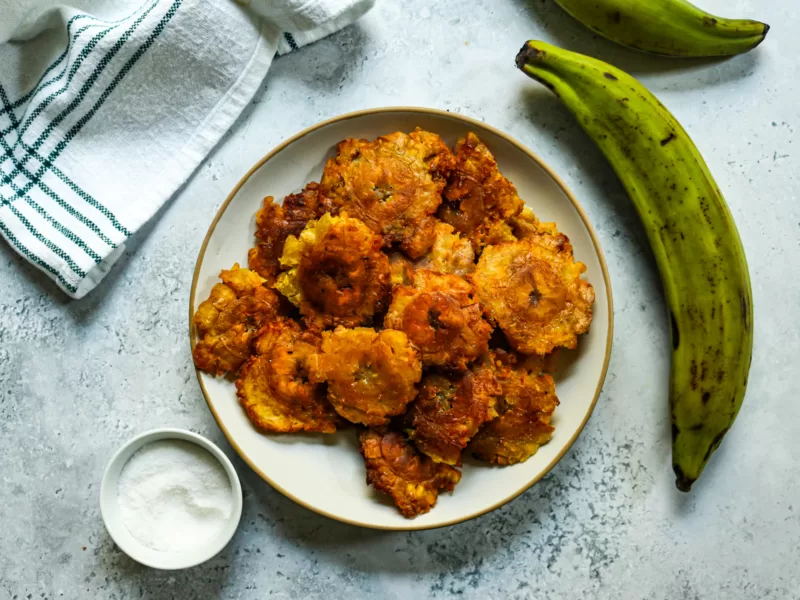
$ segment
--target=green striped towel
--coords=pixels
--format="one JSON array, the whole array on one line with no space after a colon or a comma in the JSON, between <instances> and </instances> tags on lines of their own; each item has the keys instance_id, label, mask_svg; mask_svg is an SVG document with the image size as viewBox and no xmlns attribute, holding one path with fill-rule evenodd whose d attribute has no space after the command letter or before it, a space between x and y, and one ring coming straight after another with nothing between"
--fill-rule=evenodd
<instances>
[{"instance_id":1,"label":"green striped towel","mask_svg":"<svg viewBox=\"0 0 800 600\"><path fill-rule=\"evenodd\" d=\"M14 249L56 281L71 297L80 298L96 286L122 252L124 241L150 219L197 167L246 106L261 83L276 52L286 52L317 39L351 22L370 8L374 0L180 0L74 0L68 8L56 0L35 3L39 10L33 14L30 0L12 0L0 16L0 233Z\"/></svg>"}]
</instances>

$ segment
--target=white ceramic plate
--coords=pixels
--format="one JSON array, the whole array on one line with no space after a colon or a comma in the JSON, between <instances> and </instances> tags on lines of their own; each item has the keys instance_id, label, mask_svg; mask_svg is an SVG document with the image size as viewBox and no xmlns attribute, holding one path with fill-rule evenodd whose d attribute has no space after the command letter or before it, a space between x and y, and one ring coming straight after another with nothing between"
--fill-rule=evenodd
<instances>
[{"instance_id":1,"label":"white ceramic plate","mask_svg":"<svg viewBox=\"0 0 800 600\"><path fill-rule=\"evenodd\" d=\"M319 181L325 162L341 139L352 137L371 139L398 130L409 132L417 126L439 134L451 146L468 131L474 131L492 150L504 175L516 185L520 195L542 221L554 221L572 242L576 258L588 266L585 276L595 289L594 319L589 333L581 337L578 350L565 353L556 380L560 404L554 415L555 432L551 441L526 463L504 468L489 467L465 457L462 480L452 495L444 494L431 512L411 520L403 518L390 501L365 484L365 472L353 429L330 435L263 435L252 426L237 401L233 383L197 371L199 382L211 411L233 447L260 476L285 495L313 511L344 522L372 528L401 530L434 528L464 521L499 507L519 495L548 472L576 439L591 413L599 395L606 372L611 348L613 319L610 283L601 249L583 210L561 180L531 151L498 130L456 114L421 108L384 108L344 115L311 127L276 147L247 173L224 202L209 229L197 261L189 304L192 314L216 282L218 273L238 261L244 267L255 227L254 215L267 194L279 199L302 188L308 181Z\"/></svg>"}]
</instances>

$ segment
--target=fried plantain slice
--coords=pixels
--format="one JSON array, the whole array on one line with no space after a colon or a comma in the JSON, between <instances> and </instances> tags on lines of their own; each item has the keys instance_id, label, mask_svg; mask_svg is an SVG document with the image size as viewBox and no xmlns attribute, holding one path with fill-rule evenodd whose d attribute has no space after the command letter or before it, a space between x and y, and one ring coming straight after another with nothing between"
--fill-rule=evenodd
<instances>
[{"instance_id":1,"label":"fried plantain slice","mask_svg":"<svg viewBox=\"0 0 800 600\"><path fill-rule=\"evenodd\" d=\"M411 285L413 280L413 275L415 266L413 261L397 250L389 255L390 281L392 286L399 285Z\"/></svg>"},{"instance_id":2,"label":"fried plantain slice","mask_svg":"<svg viewBox=\"0 0 800 600\"><path fill-rule=\"evenodd\" d=\"M570 250L569 240L567 236L559 232L554 222L542 222L538 219L530 208L526 206L519 214L512 217L509 221L513 237L512 241L519 240L531 239L544 246L556 252L560 251L560 249L569 245Z\"/></svg>"},{"instance_id":3,"label":"fried plantain slice","mask_svg":"<svg viewBox=\"0 0 800 600\"><path fill-rule=\"evenodd\" d=\"M473 277L478 296L492 318L500 327L515 350L527 354L547 354L557 347L576 348L578 335L587 332L591 324L594 293L592 286L580 276L587 269L583 263L575 262L568 238L562 234L542 233L519 241L487 247L482 254Z\"/></svg>"},{"instance_id":4,"label":"fried plantain slice","mask_svg":"<svg viewBox=\"0 0 800 600\"><path fill-rule=\"evenodd\" d=\"M431 458L434 462L460 466L462 450L483 424L497 417L495 403L502 390L491 368L486 365L480 365L464 374L440 373L430 373L423 378L418 396L406 416L407 430L410 438L421 452Z\"/></svg>"},{"instance_id":5,"label":"fried plantain slice","mask_svg":"<svg viewBox=\"0 0 800 600\"><path fill-rule=\"evenodd\" d=\"M506 221L518 213L524 207L514 185L500 173L495 159L487 147L475 134L470 132L466 137L459 140L456 146L456 164L450 175L443 194L444 200L436 214L441 220L453 226L456 231L468 237L475 252L479 253L484 246L512 240L512 232Z\"/></svg>"},{"instance_id":6,"label":"fried plantain slice","mask_svg":"<svg viewBox=\"0 0 800 600\"><path fill-rule=\"evenodd\" d=\"M395 132L372 141L361 139L346 139L338 144L336 156L327 161L321 182L327 194L336 199L350 215L362 220L371 230L382 235L386 246L398 243L407 255L415 259L421 257L431 245L436 221L434 215L441 202L441 193L455 161L453 154L438 135L418 129L410 134Z\"/></svg>"},{"instance_id":7,"label":"fried plantain slice","mask_svg":"<svg viewBox=\"0 0 800 600\"><path fill-rule=\"evenodd\" d=\"M339 414L351 422L374 426L388 423L390 417L402 414L417 394L415 386L421 379L421 364L416 350L403 332L387 329L377 332L370 328L349 329L339 326L333 332L323 331L322 354L312 359L310 377L313 382L328 382L328 399Z\"/></svg>"},{"instance_id":8,"label":"fried plantain slice","mask_svg":"<svg viewBox=\"0 0 800 600\"><path fill-rule=\"evenodd\" d=\"M431 459L419 453L402 433L382 430L366 429L359 436L361 454L364 458L367 474L367 484L392 497L400 512L409 519L428 512L436 504L439 492L447 491L452 492L456 484L460 481L461 473L456 469L447 465L434 463Z\"/></svg>"},{"instance_id":9,"label":"fried plantain slice","mask_svg":"<svg viewBox=\"0 0 800 600\"><path fill-rule=\"evenodd\" d=\"M252 339L262 325L275 317L278 307L278 298L266 285L266 281L252 270L239 268L238 262L229 270L223 270L219 276L222 281L212 288L209 298L201 303L193 318L199 340L193 351L194 362L198 368L213 375L218 375L237 371L250 355Z\"/></svg>"},{"instance_id":10,"label":"fried plantain slice","mask_svg":"<svg viewBox=\"0 0 800 600\"><path fill-rule=\"evenodd\" d=\"M354 326L371 324L375 313L382 311L387 303L391 285L388 258L381 250L381 239L357 219L344 216L333 217L327 214L316 221L310 221L299 237L288 236L281 259L282 266L290 268L279 275L275 288L297 306L309 327L325 328L337 325Z\"/></svg>"},{"instance_id":11,"label":"fried plantain slice","mask_svg":"<svg viewBox=\"0 0 800 600\"><path fill-rule=\"evenodd\" d=\"M309 220L317 219L326 213L337 214L338 208L335 201L324 194L318 183L310 182L300 193L288 195L284 199L282 204L275 203L273 197L265 197L262 208L256 213L256 244L248 253L249 267L267 280L270 285L274 284L280 270L279 260L283 252L285 241L290 235L298 236Z\"/></svg>"},{"instance_id":12,"label":"fried plantain slice","mask_svg":"<svg viewBox=\"0 0 800 600\"><path fill-rule=\"evenodd\" d=\"M485 363L494 372L503 392L496 402L497 418L485 424L470 442L469 449L476 458L498 465L511 465L525 461L550 439L555 428L549 423L559 401L555 393L555 386L552 376L544 371L548 368L546 358L535 356L524 356L492 350Z\"/></svg>"},{"instance_id":13,"label":"fried plantain slice","mask_svg":"<svg viewBox=\"0 0 800 600\"><path fill-rule=\"evenodd\" d=\"M415 263L415 267L443 273L450 273L463 276L474 271L475 267L475 255L471 244L469 240L461 237L452 226L445 223L437 223L434 232L433 244L427 254Z\"/></svg>"},{"instance_id":14,"label":"fried plantain slice","mask_svg":"<svg viewBox=\"0 0 800 600\"><path fill-rule=\"evenodd\" d=\"M463 370L467 368L468 363L486 352L492 327L483 317L483 311L472 284L457 275L436 273L426 270L416 270L412 277L413 285L395 286L392 302L384 320L385 327L403 331L420 350L423 364L427 366L440 366Z\"/></svg>"},{"instance_id":15,"label":"fried plantain slice","mask_svg":"<svg viewBox=\"0 0 800 600\"><path fill-rule=\"evenodd\" d=\"M318 354L321 341L318 335L301 329L295 322L287 319L280 319L267 324L261 329L255 342L256 354L245 363L236 382L237 394L248 417L254 425L263 431L281 433L302 431L330 433L335 432L340 419L326 399L324 386L308 381L308 371L310 359Z\"/></svg>"},{"instance_id":16,"label":"fried plantain slice","mask_svg":"<svg viewBox=\"0 0 800 600\"><path fill-rule=\"evenodd\" d=\"M463 276L473 272L476 266L474 253L471 243L455 232L452 226L439 222L435 226L432 246L424 256L416 261L412 261L399 251L393 252L389 255L390 271L390 277L392 285L413 285L413 274L416 269L424 269L445 274L452 274Z\"/></svg>"}]
</instances>

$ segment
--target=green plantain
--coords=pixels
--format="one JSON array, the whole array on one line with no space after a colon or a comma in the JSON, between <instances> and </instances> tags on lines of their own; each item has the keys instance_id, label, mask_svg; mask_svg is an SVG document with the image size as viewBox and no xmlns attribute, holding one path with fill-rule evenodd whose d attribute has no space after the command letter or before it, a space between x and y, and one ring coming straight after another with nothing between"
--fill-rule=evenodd
<instances>
[{"instance_id":1,"label":"green plantain","mask_svg":"<svg viewBox=\"0 0 800 600\"><path fill-rule=\"evenodd\" d=\"M604 62L540 42L529 41L517 55L517 67L555 92L608 159L626 189L644 225L659 269L668 306L671 331L672 357L669 392L672 420L673 464L679 490L688 491L734 421L744 398L752 352L753 332L752 294L745 254L732 216L698 149L671 113L633 77Z\"/></svg>"},{"instance_id":2,"label":"green plantain","mask_svg":"<svg viewBox=\"0 0 800 600\"><path fill-rule=\"evenodd\" d=\"M727 56L747 52L761 43L769 30L769 25L751 20L736 20L716 17L683 0L555 0L559 5L576 19L597 33L613 41L642 51L669 56L691 57Z\"/></svg>"}]
</instances>

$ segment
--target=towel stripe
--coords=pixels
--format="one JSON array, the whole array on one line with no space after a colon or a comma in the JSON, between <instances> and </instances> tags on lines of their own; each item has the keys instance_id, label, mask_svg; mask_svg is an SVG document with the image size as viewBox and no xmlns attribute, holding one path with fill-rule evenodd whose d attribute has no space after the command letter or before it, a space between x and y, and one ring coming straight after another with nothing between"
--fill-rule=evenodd
<instances>
[{"instance_id":1,"label":"towel stripe","mask_svg":"<svg viewBox=\"0 0 800 600\"><path fill-rule=\"evenodd\" d=\"M96 224L76 210L66 202L55 194L40 178L38 182L41 189L71 215L89 228L106 244L112 248L116 248L116 244L106 237ZM14 184L13 180L9 175L3 174L3 183L11 185L16 193L18 198L25 195L34 185L29 182L21 193L20 189ZM3 104L3 108L8 107L8 97L2 85L0 85L0 100ZM13 198L4 198L0 194L0 206L3 206L13 200ZM10 150L4 137L0 136L0 143L7 152ZM27 168L22 167L22 174L32 180L33 176ZM17 123L16 118L13 111L9 111L9 117L12 123ZM31 199L25 196L27 202L30 204ZM43 213L47 218L50 218Z\"/></svg>"},{"instance_id":2,"label":"towel stripe","mask_svg":"<svg viewBox=\"0 0 800 600\"><path fill-rule=\"evenodd\" d=\"M33 179L34 183L38 181L48 167L53 167L52 162L56 160L61 153L104 103L110 95L144 53L149 49L179 8L183 0L175 0L173 4L153 30L153 32L128 60L112 81L102 93L93 107L79 119L77 123L71 128L63 139L56 145L47 158L43 159L34 151L39 150L34 143L33 149L22 143L29 154L22 160L23 165L30 156L35 156L42 161L42 165ZM83 88L76 101L82 100L85 95ZM49 127L53 128L54 120ZM42 135L46 135L47 129Z\"/></svg>"},{"instance_id":3,"label":"towel stripe","mask_svg":"<svg viewBox=\"0 0 800 600\"><path fill-rule=\"evenodd\" d=\"M70 68L66 83L60 88L45 98L27 117L23 126L17 133L19 138L25 132L33 121L56 99L67 91L74 76L86 58L94 47L114 28L107 28L93 37L81 51ZM16 129L13 125L0 132L0 136L4 136ZM66 66L62 73L52 80L48 84L62 77L66 70Z\"/></svg>"},{"instance_id":4,"label":"towel stripe","mask_svg":"<svg viewBox=\"0 0 800 600\"><path fill-rule=\"evenodd\" d=\"M2 220L0 220L0 231L9 242L24 256L31 262L37 265L55 277L69 292L74 293L77 291L77 287L66 280L63 275L31 251L17 239L15 235L10 231Z\"/></svg>"},{"instance_id":5,"label":"towel stripe","mask_svg":"<svg viewBox=\"0 0 800 600\"><path fill-rule=\"evenodd\" d=\"M68 55L72 45L82 33L92 26L100 25L97 23L87 25L78 30L74 35L70 37L70 33L72 25L79 20L91 16L86 14L82 14L74 17L67 22L67 37L70 38L65 49L59 57L45 70L31 90L9 106L0 108L0 115L15 109L22 105L41 89L53 81L53 80L42 85L41 84L45 77L57 67Z\"/></svg>"},{"instance_id":6,"label":"towel stripe","mask_svg":"<svg viewBox=\"0 0 800 600\"><path fill-rule=\"evenodd\" d=\"M103 233L97 225L57 195L43 181L40 176L36 182L45 194L58 203L67 212L90 229L106 244L113 249L117 246ZM25 197L26 201L32 202L26 194L33 187L33 183L29 181L22 190L15 185L10 175L3 174L2 182L11 185L16 193L16 197ZM0 99L4 108L8 106L8 100L4 89L0 84ZM20 170L29 180L33 180L34 176L23 165ZM0 207L13 201L14 197L5 198L0 194ZM0 135L0 144L7 152L11 152L5 139ZM16 118L12 110L8 112L12 123L16 123ZM116 220L110 212L106 210L115 223ZM74 187L84 194L80 188Z\"/></svg>"},{"instance_id":7,"label":"towel stripe","mask_svg":"<svg viewBox=\"0 0 800 600\"><path fill-rule=\"evenodd\" d=\"M62 225L52 217L33 200L30 196L26 195L25 198L26 203L50 224L56 230L78 247L98 264L102 261L102 257L95 252L80 238L71 231ZM16 209L11 203L12 210Z\"/></svg>"},{"instance_id":8,"label":"towel stripe","mask_svg":"<svg viewBox=\"0 0 800 600\"><path fill-rule=\"evenodd\" d=\"M26 193L33 185L37 185L62 208L94 232L111 247L115 246L100 230L95 224L62 199L42 181L42 176L48 168L66 183L70 189L85 201L108 216L118 230L124 229L110 211L87 194L62 173L53 163L71 141L92 118L138 61L153 44L182 4L182 0L175 0L147 38L128 59L94 104L69 130L44 160L37 151L56 128L85 98L92 85L140 24L161 0L156 0L125 32L99 62L93 73L82 86L77 96L48 126L39 136L31 147L22 140L22 136L33 121L46 107L41 105L28 118L21 129L4 91L0 88L4 108L12 122L11 130L17 130L17 140L11 148L4 139L0 139L5 154L0 157L0 162L10 156L15 168L3 177L3 182L14 190L17 197L23 196L27 205L65 238L77 246L98 264L102 258L80 238L52 217ZM13 202L0 197L0 199L33 237L66 263L73 272L82 279L87 273L60 247L52 240L42 235L25 215L14 206ZM32 252L9 230L5 223L0 223L3 234L24 256L56 277L67 290L74 293L77 288L47 262ZM24 167L32 156L38 158L42 164L34 176ZM80 53L81 63L102 37L98 33ZM13 180L20 172L32 180L21 189ZM17 160L12 151L20 145L25 149L25 156ZM78 67L73 65L66 85L68 86ZM65 87L57 93L63 93Z\"/></svg>"},{"instance_id":9,"label":"towel stripe","mask_svg":"<svg viewBox=\"0 0 800 600\"><path fill-rule=\"evenodd\" d=\"M75 274L82 278L86 276L86 272L77 265L70 256L52 241L41 234L31 223L26 217L19 212L13 204L7 205L11 211L33 236L63 260Z\"/></svg>"},{"instance_id":10,"label":"towel stripe","mask_svg":"<svg viewBox=\"0 0 800 600\"><path fill-rule=\"evenodd\" d=\"M47 67L30 91L12 103L7 107L0 108L0 115L1 115L16 109L25 103L43 89L51 84L61 80L67 70L66 68L62 70L60 74L49 80L43 83L44 78L64 61L69 55L73 45L80 36L84 32L91 28L106 25L115 25L112 29L115 28L125 21L129 20L136 12L120 20L107 22L88 14L83 14L77 15L68 21L67 26L67 37L69 38L65 49L57 59ZM77 30L74 35L70 35L72 25L79 20L88 18L93 19L95 22L86 25Z\"/></svg>"},{"instance_id":11,"label":"towel stripe","mask_svg":"<svg viewBox=\"0 0 800 600\"><path fill-rule=\"evenodd\" d=\"M294 38L292 34L288 32L284 32L284 37L291 49L291 50L295 50L299 49L299 47Z\"/></svg>"},{"instance_id":12,"label":"towel stripe","mask_svg":"<svg viewBox=\"0 0 800 600\"><path fill-rule=\"evenodd\" d=\"M25 202L30 206L56 230L71 241L93 259L97 265L103 259L87 245L84 241L54 219L29 196L23 193ZM10 186L16 193L17 197L21 196L21 189L13 182L13 178L7 174L3 174L2 182ZM4 107L8 105L8 99L4 89L0 85L0 101L2 101ZM11 204L10 209L19 219L22 223L31 228L29 223L21 217L16 208ZM0 207L11 203L14 197L7 199L0 195ZM0 143L4 148L8 150L8 146L5 139L0 135ZM12 110L8 115L15 125L17 124L16 118ZM59 252L64 252L59 248L53 251L60 256ZM30 189L31 185L29 183L25 188ZM68 262L69 266L74 269L73 265Z\"/></svg>"},{"instance_id":13,"label":"towel stripe","mask_svg":"<svg viewBox=\"0 0 800 600\"><path fill-rule=\"evenodd\" d=\"M9 155L16 166L9 175L12 179L22 171L31 181L16 192L16 197L22 197L35 185L42 185L41 179L46 169L50 168L57 176L86 202L104 214L115 228L126 236L130 235L129 231L120 224L113 213L80 188L51 163L51 159L43 159L36 151L39 146L32 148L24 142L22 135L35 117L39 114L59 95L66 91L80 64L96 45L98 41L115 27L111 27L99 33L84 47L70 71L69 77L64 87L47 97L27 120L21 132L17 131L17 140L10 150L5 147L6 153L0 156L0 163ZM81 101L102 70L139 25L161 0L156 0L140 16L109 52L104 57L88 82L84 84L77 98L57 118L65 118ZM24 167L31 156L38 158L43 165L33 177ZM27 154L19 161L13 156L13 152L20 144ZM44 141L46 133L48 135L53 129L52 127L37 140L40 146ZM0 133L3 136L16 126L12 117L12 127ZM135 12L119 23L131 19ZM54 195L50 189L48 195Z\"/></svg>"},{"instance_id":14,"label":"towel stripe","mask_svg":"<svg viewBox=\"0 0 800 600\"><path fill-rule=\"evenodd\" d=\"M77 210L58 195L40 178L37 183L40 188L47 196L53 200L63 209L73 217L79 221L94 233L108 246L113 249L117 245L103 233L103 231L90 219ZM0 197L0 207L13 200ZM30 177L34 177L27 169L23 168L22 171L25 176ZM85 194L81 189L76 187L77 190ZM97 206L106 209L101 204ZM6 182L5 175L2 182Z\"/></svg>"},{"instance_id":15,"label":"towel stripe","mask_svg":"<svg viewBox=\"0 0 800 600\"><path fill-rule=\"evenodd\" d=\"M74 110L83 100L91 88L114 57L122 48L138 27L160 1L156 0L125 32L101 59L91 76L84 83L74 100L58 115L51 121L33 145L34 150L38 150L47 138L65 118L71 114ZM20 132L20 136L26 132L31 119L30 118Z\"/></svg>"},{"instance_id":16,"label":"towel stripe","mask_svg":"<svg viewBox=\"0 0 800 600\"><path fill-rule=\"evenodd\" d=\"M46 160L53 162L83 127L104 103L118 85L136 63L152 45L162 32L166 25L173 17L184 0L176 0L148 38L136 51L126 63L101 95L95 104L69 131L66 135L54 148Z\"/></svg>"},{"instance_id":17,"label":"towel stripe","mask_svg":"<svg viewBox=\"0 0 800 600\"><path fill-rule=\"evenodd\" d=\"M6 199L0 195L0 200L3 205L9 204L9 209L34 237L44 244L58 256L62 258L75 273L81 277L85 276L85 272L75 265L65 252L52 241L45 240L24 216ZM3 183L8 184L12 187L19 193L19 189L13 182L13 177L6 174L3 175ZM4 89L0 85L0 101L2 101L4 107L8 105L8 99ZM16 118L12 110L8 115L15 127L17 123ZM8 147L4 138L0 135L0 140L5 148L9 148ZM44 211L37 205L40 210L44 215ZM26 202L28 201L28 197L26 197Z\"/></svg>"},{"instance_id":18,"label":"towel stripe","mask_svg":"<svg viewBox=\"0 0 800 600\"><path fill-rule=\"evenodd\" d=\"M46 76L56 68L69 56L72 45L77 41L81 34L91 28L106 25L113 25L112 29L117 27L132 18L142 8L139 8L125 17L114 21L106 21L89 14L80 14L73 17L67 22L67 37L69 40L65 49L59 57L44 71L30 91L17 100L11 103L10 107L4 107L0 108L0 115L17 108L22 105L44 88L62 78L66 71L66 68L57 76L42 84L42 82ZM90 18L93 22L88 24L79 29L72 36L70 33L72 25L79 20L84 20Z\"/></svg>"},{"instance_id":19,"label":"towel stripe","mask_svg":"<svg viewBox=\"0 0 800 600\"><path fill-rule=\"evenodd\" d=\"M103 214L109 221L113 225L115 229L126 237L129 237L132 233L119 222L114 214L104 205L99 202L79 187L69 178L54 164L47 160L41 162L48 168L72 190L76 194L88 204ZM47 193L57 198L53 191L44 184L41 177L34 177L36 183ZM59 203L64 201L59 199Z\"/></svg>"},{"instance_id":20,"label":"towel stripe","mask_svg":"<svg viewBox=\"0 0 800 600\"><path fill-rule=\"evenodd\" d=\"M98 263L103 259L87 245L84 241L54 219L31 198L27 193L34 185L30 183L26 184L24 191L17 186L10 175L3 174L2 182L12 187L16 193L16 197L24 197L25 201L58 230ZM114 248L115 246L100 230L95 224L50 191L49 195L71 215L97 233L103 242ZM4 89L0 84L0 100L4 107L8 106L8 99ZM0 207L11 202L13 197L6 199L0 193ZM6 151L10 150L4 137L0 136L0 144ZM9 117L14 125L18 124L15 114L10 110ZM22 166L22 171L28 178L32 177L31 173ZM41 182L43 192L46 186Z\"/></svg>"},{"instance_id":21,"label":"towel stripe","mask_svg":"<svg viewBox=\"0 0 800 600\"><path fill-rule=\"evenodd\" d=\"M88 91L109 63L142 22L161 0L156 0L144 13L140 15L100 61L94 71L83 85L77 96L49 125L34 144L34 148L38 149L57 125L73 111L83 99ZM36 107L26 119L24 124L17 132L18 140L11 149L16 148L31 124L53 101L67 91L74 76L85 59L95 47L114 27L110 27L96 34L81 51L71 69L65 85L51 94ZM13 127L2 131L0 135L5 135L11 131Z\"/></svg>"},{"instance_id":22,"label":"towel stripe","mask_svg":"<svg viewBox=\"0 0 800 600\"><path fill-rule=\"evenodd\" d=\"M89 79L82 87L78 95L58 117L52 121L38 139L33 148L29 147L22 139L22 135L34 116L37 114L35 110L33 115L26 122L26 126L17 132L17 141L11 149L7 149L4 156L0 156L1 162L6 154L10 155L15 167L7 177L12 179L24 169L30 180L23 188L15 188L17 197L24 197L31 188L35 185L42 185L42 177L47 169L66 146L66 143L57 152L51 153L50 157L46 160L41 158L36 151L44 142L49 135L62 120L78 106L85 97L92 84L96 81L102 71L130 37L136 29L161 0L156 0L126 31L112 48L106 53ZM30 178L30 173L24 168L28 160L33 156L38 158L42 164L36 174ZM15 159L13 155L13 151L20 143L26 151L26 155L20 160ZM80 55L84 58L95 45L90 42L88 46L92 47L84 49ZM92 112L88 117L84 116L82 123L75 133L90 119L94 112ZM105 35L113 28L109 28L96 36L92 41L99 40L101 35ZM82 239L78 247L89 248ZM67 85L77 68L73 67L70 74ZM101 100L95 107L96 110L105 100L101 95ZM84 192L78 195L83 199L90 196ZM66 90L66 86L51 96L52 97ZM117 219L112 215L112 224L118 225ZM114 81L118 83L121 79L119 73ZM156 26L156 30L160 35L159 25L164 26L160 23ZM14 121L12 116L12 127L16 128ZM177 6L173 6L170 10L177 10ZM72 187L77 187L74 183L70 182ZM94 205L100 205L95 200ZM0 201L5 201L0 196ZM113 243L111 247L117 247ZM45 108L41 108L40 112ZM74 137L74 133L70 138Z\"/></svg>"}]
</instances>

